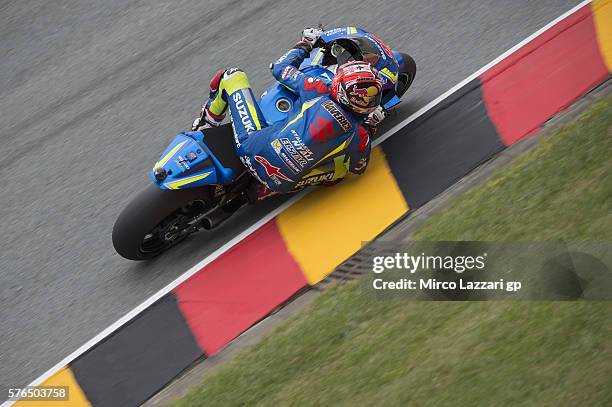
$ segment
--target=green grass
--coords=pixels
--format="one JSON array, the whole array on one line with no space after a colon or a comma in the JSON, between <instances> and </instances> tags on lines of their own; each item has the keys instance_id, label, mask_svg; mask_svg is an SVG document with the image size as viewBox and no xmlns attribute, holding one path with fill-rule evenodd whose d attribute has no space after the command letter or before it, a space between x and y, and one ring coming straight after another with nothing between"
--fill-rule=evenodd
<instances>
[{"instance_id":1,"label":"green grass","mask_svg":"<svg viewBox=\"0 0 612 407\"><path fill-rule=\"evenodd\" d=\"M612 304L604 302L432 302L378 301L364 294L358 281L333 287L318 297L312 305L283 325L259 344L240 353L235 360L221 368L183 398L174 403L175 407L209 405L311 405L518 406L612 406ZM612 97L607 97L596 104L575 123L565 127L481 187L457 199L446 211L431 218L417 234L417 238L436 240L512 240L586 239L612 240Z\"/></svg>"},{"instance_id":2,"label":"green grass","mask_svg":"<svg viewBox=\"0 0 612 407\"><path fill-rule=\"evenodd\" d=\"M429 219L416 235L415 240L525 240L561 240L612 240L612 103L612 98L608 97L595 105L576 122L563 128L552 137L541 143L536 150L520 158L508 169L500 172L485 186L472 191L454 202L449 209Z\"/></svg>"}]
</instances>

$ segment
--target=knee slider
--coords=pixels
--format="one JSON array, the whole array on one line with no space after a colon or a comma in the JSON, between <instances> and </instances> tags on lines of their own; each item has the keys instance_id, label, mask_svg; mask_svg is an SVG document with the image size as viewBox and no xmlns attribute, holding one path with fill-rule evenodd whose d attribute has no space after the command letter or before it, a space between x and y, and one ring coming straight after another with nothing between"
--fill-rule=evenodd
<instances>
[{"instance_id":1,"label":"knee slider","mask_svg":"<svg viewBox=\"0 0 612 407\"><path fill-rule=\"evenodd\" d=\"M250 84L247 76L245 72L238 68L233 68L228 70L227 70L223 76L223 82L222 87L230 94L239 89L243 89L250 88Z\"/></svg>"},{"instance_id":2,"label":"knee slider","mask_svg":"<svg viewBox=\"0 0 612 407\"><path fill-rule=\"evenodd\" d=\"M224 80L229 79L235 75L240 76L244 75L246 76L243 70L239 68L236 67L225 70L223 77Z\"/></svg>"}]
</instances>

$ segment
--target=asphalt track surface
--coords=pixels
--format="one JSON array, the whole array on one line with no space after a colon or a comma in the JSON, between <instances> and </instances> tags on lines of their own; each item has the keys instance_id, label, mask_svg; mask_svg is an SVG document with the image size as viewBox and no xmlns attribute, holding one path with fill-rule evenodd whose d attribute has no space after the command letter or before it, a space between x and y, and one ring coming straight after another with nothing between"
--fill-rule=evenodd
<instances>
[{"instance_id":1,"label":"asphalt track surface","mask_svg":"<svg viewBox=\"0 0 612 407\"><path fill-rule=\"evenodd\" d=\"M272 80L267 66L296 42L301 28L321 23L326 27L357 25L378 34L393 48L410 52L418 63L418 78L399 109L385 124L384 131L579 2L567 0L423 1L236 1L222 2L183 0L171 2L136 0L60 1L25 0L0 2L0 165L2 169L0 201L0 401L6 398L6 388L26 385L113 322L283 201L279 198L259 207L244 209L217 231L198 234L162 257L144 264L124 260L114 252L110 238L113 222L130 197L149 183L147 172L172 137L189 125L205 96L208 79L220 67L239 66L246 70L257 94Z\"/></svg>"}]
</instances>

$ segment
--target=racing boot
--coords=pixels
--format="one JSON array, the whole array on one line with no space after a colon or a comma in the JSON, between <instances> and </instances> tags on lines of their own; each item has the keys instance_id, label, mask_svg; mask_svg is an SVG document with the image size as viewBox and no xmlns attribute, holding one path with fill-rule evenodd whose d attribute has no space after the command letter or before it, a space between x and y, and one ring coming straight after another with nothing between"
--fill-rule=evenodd
<instances>
[{"instance_id":1,"label":"racing boot","mask_svg":"<svg viewBox=\"0 0 612 407\"><path fill-rule=\"evenodd\" d=\"M219 126L224 119L227 109L227 105L219 91L219 85L226 70L222 69L217 72L210 82L210 89L208 101L204 105L201 110L200 115L192 122L192 131L200 130Z\"/></svg>"}]
</instances>

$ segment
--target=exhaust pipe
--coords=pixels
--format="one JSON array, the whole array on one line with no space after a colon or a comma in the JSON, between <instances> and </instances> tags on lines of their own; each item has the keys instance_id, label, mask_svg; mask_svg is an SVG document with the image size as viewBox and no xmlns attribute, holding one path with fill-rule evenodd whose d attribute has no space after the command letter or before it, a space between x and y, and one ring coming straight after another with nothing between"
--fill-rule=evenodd
<instances>
[{"instance_id":1,"label":"exhaust pipe","mask_svg":"<svg viewBox=\"0 0 612 407\"><path fill-rule=\"evenodd\" d=\"M231 216L247 202L246 199L237 198L222 206L216 208L207 213L201 220L202 227L207 230L210 230L216 227Z\"/></svg>"},{"instance_id":2,"label":"exhaust pipe","mask_svg":"<svg viewBox=\"0 0 612 407\"><path fill-rule=\"evenodd\" d=\"M233 214L233 212L229 212L222 210L224 209L220 207L213 210L206 215L202 218L201 223L205 230L209 230L213 229Z\"/></svg>"}]
</instances>

